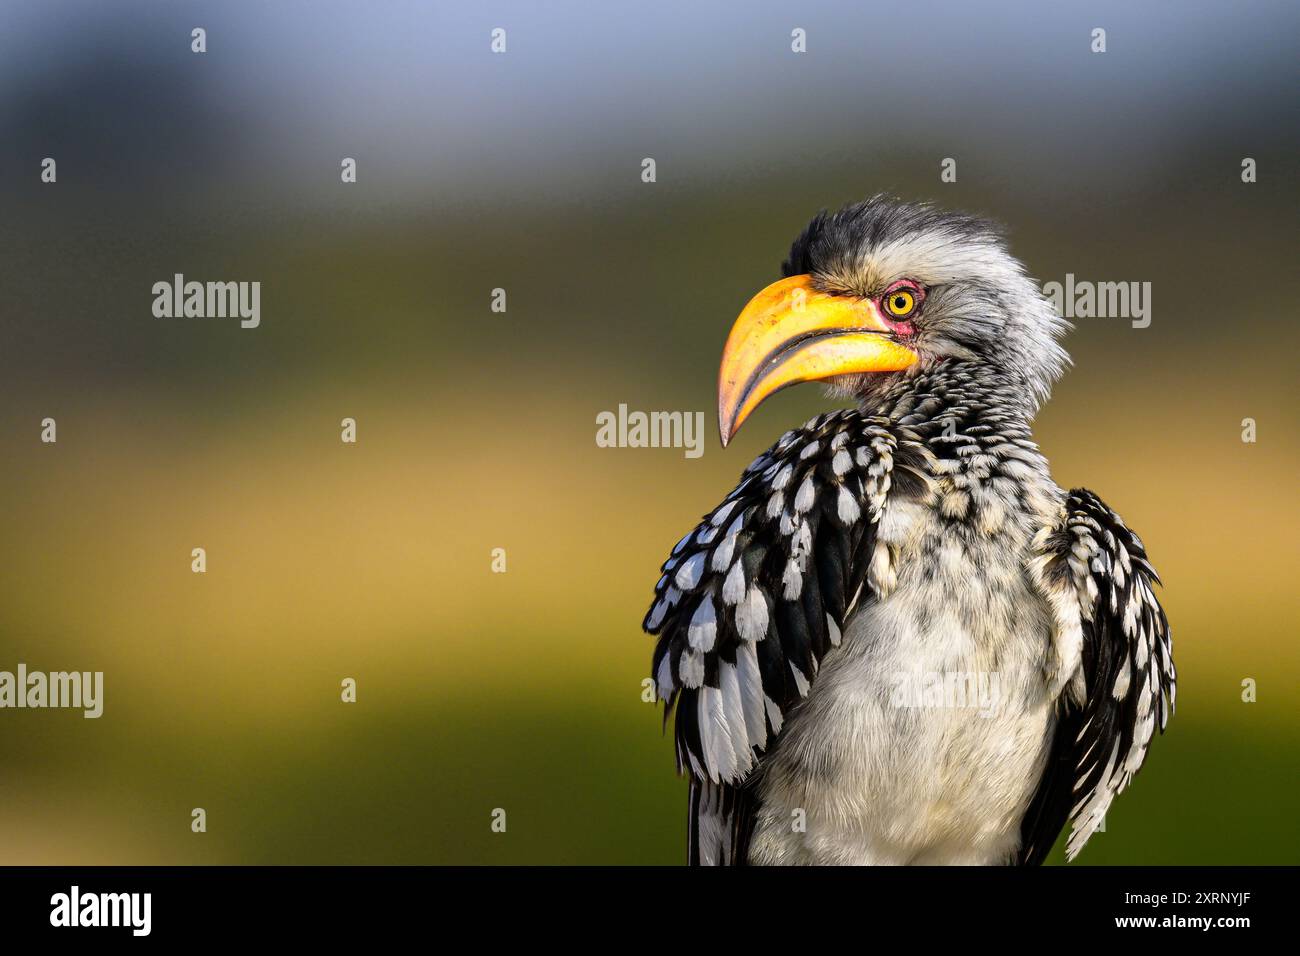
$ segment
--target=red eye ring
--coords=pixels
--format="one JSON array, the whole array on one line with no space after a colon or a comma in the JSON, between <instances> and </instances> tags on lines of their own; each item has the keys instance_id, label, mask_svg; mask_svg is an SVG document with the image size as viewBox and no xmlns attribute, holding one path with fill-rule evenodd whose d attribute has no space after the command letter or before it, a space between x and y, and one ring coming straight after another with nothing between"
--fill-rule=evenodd
<instances>
[{"instance_id":1,"label":"red eye ring","mask_svg":"<svg viewBox=\"0 0 1300 956\"><path fill-rule=\"evenodd\" d=\"M886 320L895 323L908 322L918 313L925 298L925 293L921 286L911 280L906 279L897 281L889 286L880 298L880 312Z\"/></svg>"}]
</instances>

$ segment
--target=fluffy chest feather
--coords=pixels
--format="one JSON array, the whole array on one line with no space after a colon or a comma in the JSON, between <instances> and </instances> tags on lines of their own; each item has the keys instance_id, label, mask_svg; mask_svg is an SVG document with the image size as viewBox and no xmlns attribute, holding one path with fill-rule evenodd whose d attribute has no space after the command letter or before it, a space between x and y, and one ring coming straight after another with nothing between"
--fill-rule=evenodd
<instances>
[{"instance_id":1,"label":"fluffy chest feather","mask_svg":"<svg viewBox=\"0 0 1300 956\"><path fill-rule=\"evenodd\" d=\"M750 858L757 863L1001 863L1017 847L1019 822L1039 778L1052 728L1049 667L1052 626L1050 610L1025 575L1024 564L1037 517L1007 510L998 500L986 505L996 513L982 515L978 493L961 522L949 520L955 489L949 485L932 504L897 502L882 521L879 547L869 577L879 600L868 601L849 621L842 646L824 661L811 694L793 717L759 779L762 806Z\"/></svg>"}]
</instances>

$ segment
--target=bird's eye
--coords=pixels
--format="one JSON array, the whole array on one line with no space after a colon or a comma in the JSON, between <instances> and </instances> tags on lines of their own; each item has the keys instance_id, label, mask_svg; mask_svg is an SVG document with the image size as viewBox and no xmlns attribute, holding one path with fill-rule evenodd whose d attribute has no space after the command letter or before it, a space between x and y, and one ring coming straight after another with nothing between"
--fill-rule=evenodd
<instances>
[{"instance_id":1,"label":"bird's eye","mask_svg":"<svg viewBox=\"0 0 1300 956\"><path fill-rule=\"evenodd\" d=\"M902 317L910 314L915 305L914 295L905 290L900 290L890 294L887 300L887 310L895 317Z\"/></svg>"},{"instance_id":2,"label":"bird's eye","mask_svg":"<svg viewBox=\"0 0 1300 956\"><path fill-rule=\"evenodd\" d=\"M889 317L898 320L906 319L915 312L919 303L919 297L918 290L908 285L893 288L883 296L883 302L884 308Z\"/></svg>"}]
</instances>

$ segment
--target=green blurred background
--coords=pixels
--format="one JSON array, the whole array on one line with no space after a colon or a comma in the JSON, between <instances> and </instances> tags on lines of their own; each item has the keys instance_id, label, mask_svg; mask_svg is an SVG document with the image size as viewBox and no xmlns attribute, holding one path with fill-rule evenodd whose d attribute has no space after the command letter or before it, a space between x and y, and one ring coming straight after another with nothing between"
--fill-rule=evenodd
<instances>
[{"instance_id":1,"label":"green blurred background","mask_svg":"<svg viewBox=\"0 0 1300 956\"><path fill-rule=\"evenodd\" d=\"M1094 488L1142 534L1163 577L1179 672L1178 715L1080 863L1297 863L1297 837L1296 412L1297 7L1286 3L1113 5L813 4L598 6L594 4L16 3L0 12L0 670L104 670L105 713L0 710L0 863L680 863L684 852L684 793L657 710L640 699L653 641L638 630L665 552L770 440L828 405L814 387L769 400L725 453L711 425L717 355L732 317L772 278L791 239L814 212L883 190L996 216L1036 277L1152 282L1152 326L1085 318L1067 341L1076 362L1036 425L1059 484ZM151 285L179 271L194 280L260 280L263 323L153 318ZM596 414L618 408L705 411L707 451L597 448ZM508 53L489 54L489 30L507 28ZM359 182L339 183L342 157L358 159ZM192 27L208 29L208 54L190 53ZM58 159L58 184L39 183L44 156ZM341 418L358 420L357 445L339 442ZM43 417L58 419L58 444L38 440ZM208 573L190 573L191 548L207 548ZM939 183L941 158L957 159L958 182ZM208 833L190 833L191 808L207 809ZM808 31L808 54L789 52L793 27ZM342 678L358 680L358 703L339 702ZM1259 182L1239 181L1244 156L1258 160ZM1088 51L1096 26L1108 29L1108 52ZM495 287L508 290L507 314L488 310ZM657 159L658 182L640 182L645 156ZM495 807L508 811L507 833L490 832ZM496 547L507 550L508 573L490 573ZM1241 702L1245 678L1258 681L1258 703ZM1245 417L1258 421L1258 442L1240 440Z\"/></svg>"}]
</instances>

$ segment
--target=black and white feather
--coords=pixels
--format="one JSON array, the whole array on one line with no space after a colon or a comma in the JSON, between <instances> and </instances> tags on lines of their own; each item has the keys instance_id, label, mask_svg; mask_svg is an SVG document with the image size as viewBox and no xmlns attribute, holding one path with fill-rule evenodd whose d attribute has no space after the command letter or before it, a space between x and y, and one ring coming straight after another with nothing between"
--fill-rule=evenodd
<instances>
[{"instance_id":1,"label":"black and white feather","mask_svg":"<svg viewBox=\"0 0 1300 956\"><path fill-rule=\"evenodd\" d=\"M806 696L827 651L839 645L846 620L860 600L877 544L875 530L888 496L915 497L926 488L925 449L908 430L848 409L817 417L802 428L787 433L746 469L736 489L672 549L643 627L659 637L653 660L655 683L668 712L674 711L678 769L692 775L692 844L697 855L701 828L742 825L745 814L733 812L739 799L732 785L743 783L797 704ZM706 853L730 854L744 836L719 834Z\"/></svg>"},{"instance_id":2,"label":"black and white feather","mask_svg":"<svg viewBox=\"0 0 1300 956\"><path fill-rule=\"evenodd\" d=\"M675 711L678 766L702 780L729 784L742 780L782 726L787 712L806 695L826 650L839 644L846 617L859 599L875 544L874 527L889 492L898 481L924 484L923 447L885 423L848 410L824 415L785 435L746 469L737 488L672 549L643 628L660 636L652 664L659 695Z\"/></svg>"},{"instance_id":3,"label":"black and white feather","mask_svg":"<svg viewBox=\"0 0 1300 956\"><path fill-rule=\"evenodd\" d=\"M1123 791L1142 765L1156 727L1163 731L1175 704L1176 678L1168 620L1153 591L1160 581L1138 536L1089 490L1076 489L1066 498L1064 524L1044 531L1036 543L1040 552L1029 568L1049 594L1061 596L1064 616L1078 620L1081 643L1082 700L1066 698L1053 752L1053 761L1027 818L1021 855L1025 862L1041 862L1067 818L1072 824L1066 855L1072 860L1099 828L1114 798Z\"/></svg>"}]
</instances>

